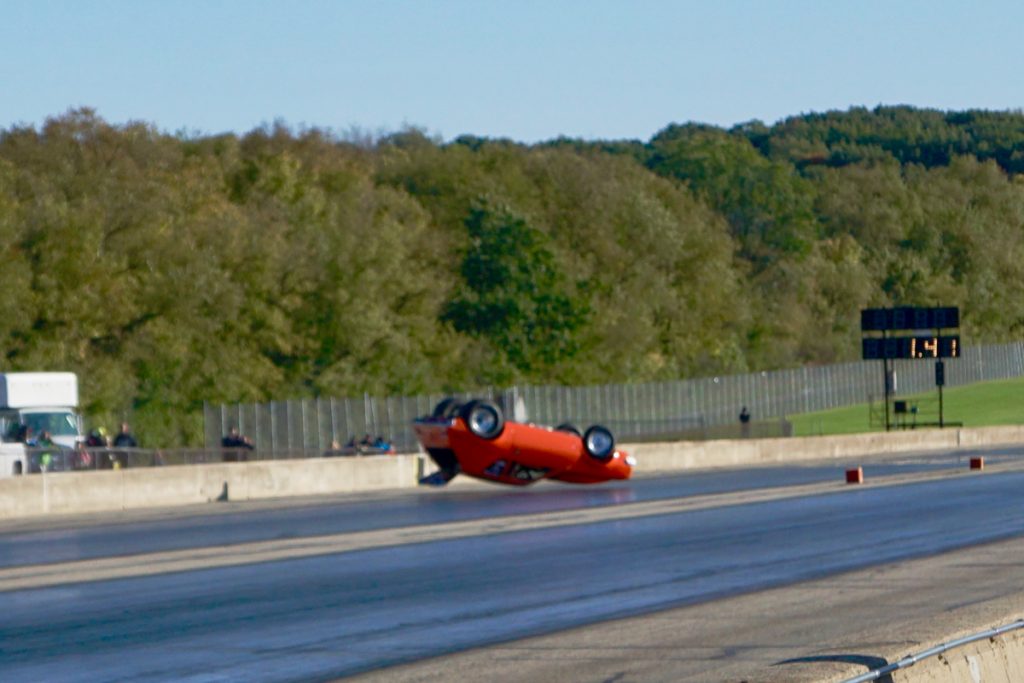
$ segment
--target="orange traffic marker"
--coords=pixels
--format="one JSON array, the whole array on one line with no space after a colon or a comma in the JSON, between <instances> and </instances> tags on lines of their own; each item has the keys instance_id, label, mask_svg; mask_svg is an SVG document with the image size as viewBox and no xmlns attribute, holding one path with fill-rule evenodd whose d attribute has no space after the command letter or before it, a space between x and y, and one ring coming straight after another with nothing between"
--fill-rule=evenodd
<instances>
[{"instance_id":1,"label":"orange traffic marker","mask_svg":"<svg viewBox=\"0 0 1024 683\"><path fill-rule=\"evenodd\" d=\"M846 483L851 484L858 484L863 483L864 479L863 470L861 466L854 469L850 469L846 471Z\"/></svg>"},{"instance_id":2,"label":"orange traffic marker","mask_svg":"<svg viewBox=\"0 0 1024 683\"><path fill-rule=\"evenodd\" d=\"M970 469L975 470L984 470L984 458L979 456L977 457L970 457Z\"/></svg>"}]
</instances>

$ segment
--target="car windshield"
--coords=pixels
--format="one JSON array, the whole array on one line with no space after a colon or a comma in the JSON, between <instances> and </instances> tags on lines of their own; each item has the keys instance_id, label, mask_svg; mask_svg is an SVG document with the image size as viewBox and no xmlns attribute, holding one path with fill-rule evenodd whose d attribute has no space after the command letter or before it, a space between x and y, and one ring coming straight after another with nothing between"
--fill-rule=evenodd
<instances>
[{"instance_id":1,"label":"car windshield","mask_svg":"<svg viewBox=\"0 0 1024 683\"><path fill-rule=\"evenodd\" d=\"M49 432L53 436L74 436L78 434L77 422L73 413L66 411L58 411L56 412L22 413L22 417L24 424L31 428L33 434L38 435L45 431Z\"/></svg>"}]
</instances>

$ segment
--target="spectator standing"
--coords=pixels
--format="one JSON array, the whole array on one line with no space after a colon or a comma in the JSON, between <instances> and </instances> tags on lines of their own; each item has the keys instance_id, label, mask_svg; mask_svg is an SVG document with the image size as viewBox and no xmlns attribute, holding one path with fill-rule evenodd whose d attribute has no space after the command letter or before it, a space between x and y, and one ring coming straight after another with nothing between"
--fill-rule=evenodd
<instances>
[{"instance_id":1,"label":"spectator standing","mask_svg":"<svg viewBox=\"0 0 1024 683\"><path fill-rule=\"evenodd\" d=\"M750 423L751 417L747 407L748 406L743 405L739 417L741 425L741 436L747 439L750 435Z\"/></svg>"},{"instance_id":2,"label":"spectator standing","mask_svg":"<svg viewBox=\"0 0 1024 683\"><path fill-rule=\"evenodd\" d=\"M42 472L49 471L54 465L54 455L55 445L49 432L45 430L41 432L35 446L40 449L39 458L39 467Z\"/></svg>"},{"instance_id":3,"label":"spectator standing","mask_svg":"<svg viewBox=\"0 0 1024 683\"><path fill-rule=\"evenodd\" d=\"M113 440L113 447L120 449L132 449L137 448L138 444L131 432L131 428L127 422L122 422L120 430ZM119 450L111 457L116 459L115 467L119 464L126 467L131 453L127 450Z\"/></svg>"},{"instance_id":4,"label":"spectator standing","mask_svg":"<svg viewBox=\"0 0 1024 683\"><path fill-rule=\"evenodd\" d=\"M237 427L233 426L229 429L229 434L222 438L223 460L226 462L244 461L248 459L248 454L244 451L254 450L254 446L249 438L241 435Z\"/></svg>"},{"instance_id":5,"label":"spectator standing","mask_svg":"<svg viewBox=\"0 0 1024 683\"><path fill-rule=\"evenodd\" d=\"M122 422L120 432L114 437L113 446L119 448L138 448L138 443L131 432L131 428L127 422Z\"/></svg>"},{"instance_id":6,"label":"spectator standing","mask_svg":"<svg viewBox=\"0 0 1024 683\"><path fill-rule=\"evenodd\" d=\"M116 457L109 449L111 441L107 432L106 428L101 426L91 430L87 436L85 444L92 457L92 461L98 469L110 469L114 467Z\"/></svg>"},{"instance_id":7,"label":"spectator standing","mask_svg":"<svg viewBox=\"0 0 1024 683\"><path fill-rule=\"evenodd\" d=\"M86 443L82 442L77 442L76 444L73 465L74 469L91 469L94 461L93 456L88 449Z\"/></svg>"},{"instance_id":8,"label":"spectator standing","mask_svg":"<svg viewBox=\"0 0 1024 683\"><path fill-rule=\"evenodd\" d=\"M25 424L19 426L17 433L16 440L27 445L32 445L36 442L31 427Z\"/></svg>"},{"instance_id":9,"label":"spectator standing","mask_svg":"<svg viewBox=\"0 0 1024 683\"><path fill-rule=\"evenodd\" d=\"M88 435L86 441L86 446L89 448L105 448L109 446L109 441L107 438L105 428L99 427L91 430Z\"/></svg>"}]
</instances>

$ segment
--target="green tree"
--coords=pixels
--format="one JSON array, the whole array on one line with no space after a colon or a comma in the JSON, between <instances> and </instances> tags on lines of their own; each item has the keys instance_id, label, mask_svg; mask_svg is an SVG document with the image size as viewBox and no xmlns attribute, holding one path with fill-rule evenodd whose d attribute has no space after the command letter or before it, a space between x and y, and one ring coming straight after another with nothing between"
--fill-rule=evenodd
<instances>
[{"instance_id":1,"label":"green tree","mask_svg":"<svg viewBox=\"0 0 1024 683\"><path fill-rule=\"evenodd\" d=\"M657 173L683 181L725 216L741 246L742 254L760 270L777 258L806 254L817 237L817 227L812 209L814 194L810 185L799 176L790 164L767 159L745 139L708 126L672 126L652 139L652 155L648 165Z\"/></svg>"},{"instance_id":2,"label":"green tree","mask_svg":"<svg viewBox=\"0 0 1024 683\"><path fill-rule=\"evenodd\" d=\"M462 259L460 271L464 283L445 308L442 316L458 331L489 342L501 361L478 378L482 383L505 383L519 376L529 379L541 379L546 369L573 356L580 349L577 335L587 319L587 307L557 268L545 235L507 207L483 200L470 211L465 221L469 242Z\"/></svg>"}]
</instances>

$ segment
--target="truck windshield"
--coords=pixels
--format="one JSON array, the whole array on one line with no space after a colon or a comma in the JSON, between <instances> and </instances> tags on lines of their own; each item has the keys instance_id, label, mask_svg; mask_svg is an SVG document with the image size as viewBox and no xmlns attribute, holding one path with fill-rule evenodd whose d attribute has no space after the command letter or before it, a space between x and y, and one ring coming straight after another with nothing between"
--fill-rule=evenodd
<instances>
[{"instance_id":1,"label":"truck windshield","mask_svg":"<svg viewBox=\"0 0 1024 683\"><path fill-rule=\"evenodd\" d=\"M57 412L23 413L22 418L24 423L31 428L33 434L38 435L47 430L53 436L74 436L78 433L76 417L70 412L62 411Z\"/></svg>"}]
</instances>

